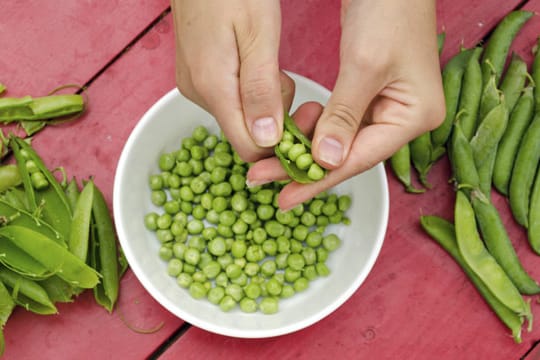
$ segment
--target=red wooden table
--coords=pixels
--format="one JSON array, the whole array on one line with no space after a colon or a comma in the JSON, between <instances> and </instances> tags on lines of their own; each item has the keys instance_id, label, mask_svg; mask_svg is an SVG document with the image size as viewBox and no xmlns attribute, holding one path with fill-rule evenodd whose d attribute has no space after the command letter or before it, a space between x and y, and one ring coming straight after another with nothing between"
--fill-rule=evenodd
<instances>
[{"instance_id":1,"label":"red wooden table","mask_svg":"<svg viewBox=\"0 0 540 360\"><path fill-rule=\"evenodd\" d=\"M389 226L381 254L366 281L344 305L320 322L306 329L277 338L249 340L224 337L195 328L172 315L153 300L129 270L122 280L117 311L110 315L95 304L89 291L72 303L59 305L59 316L38 316L17 308L5 327L6 359L141 359L148 358L177 359L241 359L253 356L263 359L297 358L302 359L332 358L339 359L499 359L540 358L533 347L540 338L540 325L535 326L531 333L524 332L522 344L515 344L506 329L490 310L453 260L423 233L418 224L420 214L437 214L451 218L454 198L448 180L450 174L447 161L442 159L429 174L434 188L422 195L407 195L392 175L388 178L391 198ZM113 180L117 161L125 141L142 114L159 98L174 86L174 48L172 22L168 0L112 1L7 0L3 2L0 14L0 81L8 86L8 95L41 95L63 83L87 84L90 103L89 110L81 121L46 129L35 138L34 145L50 167L64 166L69 175L80 179L93 176L111 205ZM331 89L338 71L339 23L339 1L311 0L307 1L282 1L283 27L280 59L282 67L313 79ZM540 0L521 1L439 0L437 6L439 30L445 28L447 39L442 58L443 63L462 45L471 46L486 36L508 11L519 7L540 11ZM506 200L494 194L494 199L509 230L519 257L533 277L540 279L540 258L530 250L523 230L516 225L508 211ZM530 51L540 31L540 17L536 16L523 29L512 48L530 62ZM150 328L163 322L163 329L151 334L139 334L129 329L125 322L141 328ZM532 311L540 320L540 305L532 298Z\"/></svg>"}]
</instances>

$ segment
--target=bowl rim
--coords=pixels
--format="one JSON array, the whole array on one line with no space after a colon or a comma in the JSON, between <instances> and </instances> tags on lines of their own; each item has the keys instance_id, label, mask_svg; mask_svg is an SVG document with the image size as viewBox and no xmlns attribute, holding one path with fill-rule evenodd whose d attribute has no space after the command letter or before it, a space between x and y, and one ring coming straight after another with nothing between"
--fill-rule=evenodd
<instances>
[{"instance_id":1,"label":"bowl rim","mask_svg":"<svg viewBox=\"0 0 540 360\"><path fill-rule=\"evenodd\" d=\"M115 223L118 239L130 268L138 280L149 294L154 299L167 310L185 322L210 332L222 335L239 338L266 338L284 335L309 327L332 313L346 302L361 286L372 270L375 263L379 256L387 231L389 215L389 191L387 178L383 163L376 164L371 170L377 172L381 182L380 227L377 238L373 245L373 251L361 272L355 277L355 281L330 304L312 315L304 318L300 321L270 329L256 330L243 330L233 329L212 323L196 317L190 313L171 303L148 278L142 267L137 263L135 255L130 248L125 229L121 225L121 216L119 212L122 207L121 198L123 178L122 171L126 166L129 150L156 112L166 104L178 96L183 97L176 87L166 93L149 108L136 123L124 145L116 168L113 187L113 216L119 219ZM328 99L330 95L330 91L311 79L295 73L287 71L288 75L297 83L301 82L321 93Z\"/></svg>"}]
</instances>

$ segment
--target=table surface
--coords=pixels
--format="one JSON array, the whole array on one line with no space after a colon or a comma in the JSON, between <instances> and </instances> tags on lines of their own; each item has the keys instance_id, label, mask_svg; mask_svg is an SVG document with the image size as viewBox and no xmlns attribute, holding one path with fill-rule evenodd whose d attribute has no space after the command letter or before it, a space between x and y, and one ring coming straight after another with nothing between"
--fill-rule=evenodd
<instances>
[{"instance_id":1,"label":"table surface","mask_svg":"<svg viewBox=\"0 0 540 360\"><path fill-rule=\"evenodd\" d=\"M122 280L117 310L110 314L95 304L91 292L85 292L72 303L60 304L58 316L37 316L19 308L13 313L4 330L6 341L5 359L59 358L134 359L154 358L167 359L206 359L279 358L312 359L333 357L337 359L365 358L374 359L531 359L540 357L534 346L540 338L540 326L536 325L531 332L524 332L522 344L515 344L510 335L452 259L422 232L418 222L420 214L435 214L452 218L454 196L448 181L450 175L447 159L442 159L428 175L433 188L423 195L408 195L389 171L390 210L389 225L380 255L366 281L343 306L316 324L295 333L268 339L236 339L210 333L185 323L160 306L143 288L132 272L128 271ZM163 0L108 0L62 1L60 7L58 0L21 0L4 2L0 14L0 82L7 84L9 96L43 95L59 85L73 83L87 85L90 102L88 111L80 121L47 128L36 137L33 144L50 167L64 166L68 174L81 179L93 176L111 206L114 173L119 155L130 132L147 109L174 86L174 35L169 1ZM282 1L283 23L280 63L283 68L308 77L332 90L338 69L339 29L339 1L308 0L304 1ZM484 39L503 16L514 8L540 10L540 0L521 1L439 0L437 4L438 28L446 30L447 38L442 63L459 50L460 45L471 46ZM508 229L517 252L525 267L535 279L540 279L540 259L528 246L525 233L512 219L505 199L494 193L494 200ZM521 31L511 49L531 63L531 49L540 33L540 16L535 16ZM163 323L161 330L151 334L140 334L129 329L126 323L144 329ZM540 305L532 298L533 315L540 320Z\"/></svg>"}]
</instances>

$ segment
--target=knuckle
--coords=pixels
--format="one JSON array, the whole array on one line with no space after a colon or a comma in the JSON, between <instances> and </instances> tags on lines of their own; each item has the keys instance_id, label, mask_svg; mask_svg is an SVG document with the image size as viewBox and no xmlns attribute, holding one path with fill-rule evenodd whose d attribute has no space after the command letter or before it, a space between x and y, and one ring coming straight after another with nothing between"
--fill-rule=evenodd
<instances>
[{"instance_id":1,"label":"knuckle","mask_svg":"<svg viewBox=\"0 0 540 360\"><path fill-rule=\"evenodd\" d=\"M432 101L426 102L423 112L422 117L425 121L427 128L427 130L431 130L439 126L443 122L446 115L446 107L444 99L442 96L439 96L435 99L430 100Z\"/></svg>"},{"instance_id":2,"label":"knuckle","mask_svg":"<svg viewBox=\"0 0 540 360\"><path fill-rule=\"evenodd\" d=\"M361 119L352 108L348 105L340 103L336 103L338 104L334 104L331 110L331 114L328 119L329 123L346 131L352 133L356 133L361 123Z\"/></svg>"},{"instance_id":3,"label":"knuckle","mask_svg":"<svg viewBox=\"0 0 540 360\"><path fill-rule=\"evenodd\" d=\"M261 103L271 98L275 91L273 84L271 80L263 76L258 75L256 76L247 78L243 84L241 88L242 97L246 102L253 103Z\"/></svg>"}]
</instances>

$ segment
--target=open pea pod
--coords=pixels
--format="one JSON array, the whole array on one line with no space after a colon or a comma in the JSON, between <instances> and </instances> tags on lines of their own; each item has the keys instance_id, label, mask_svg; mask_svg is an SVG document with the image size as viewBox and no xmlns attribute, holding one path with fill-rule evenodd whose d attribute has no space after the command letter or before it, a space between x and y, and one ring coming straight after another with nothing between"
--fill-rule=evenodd
<instances>
[{"instance_id":1,"label":"open pea pod","mask_svg":"<svg viewBox=\"0 0 540 360\"><path fill-rule=\"evenodd\" d=\"M85 107L84 99L81 95L75 94L67 94L63 95L52 95L34 98L27 96L20 98L10 98L6 97L0 99L0 121L8 123L9 122L24 120L31 121L40 121L78 113L83 111Z\"/></svg>"},{"instance_id":2,"label":"open pea pod","mask_svg":"<svg viewBox=\"0 0 540 360\"><path fill-rule=\"evenodd\" d=\"M25 227L14 225L0 226L0 235L11 242L36 260L50 271L54 273L70 284L82 288L94 288L99 282L100 278L97 272L74 255L66 248L60 245L54 240L40 233Z\"/></svg>"},{"instance_id":3,"label":"open pea pod","mask_svg":"<svg viewBox=\"0 0 540 360\"><path fill-rule=\"evenodd\" d=\"M46 279L54 274L50 271L44 266L38 262L32 257L22 250L6 239L0 237L0 263L12 271L32 279Z\"/></svg>"},{"instance_id":4,"label":"open pea pod","mask_svg":"<svg viewBox=\"0 0 540 360\"><path fill-rule=\"evenodd\" d=\"M282 166L285 170L291 179L297 182L302 183L310 183L316 181L308 176L308 172L297 167L295 163L286 157L280 149L279 144L274 147L275 156L279 159ZM284 119L284 127L287 131L293 135L293 137L305 146L308 152L311 152L311 142L300 130L296 125L293 119L285 112Z\"/></svg>"},{"instance_id":5,"label":"open pea pod","mask_svg":"<svg viewBox=\"0 0 540 360\"><path fill-rule=\"evenodd\" d=\"M46 167L41 158L33 149L30 145L20 138L13 136L10 139L10 146L12 149L18 165L23 185L28 199L28 203L32 212L41 213L44 220L50 224L62 235L63 239L69 239L70 229L71 231L72 211L70 205L64 190L50 170ZM39 191L35 190L30 177L31 176L26 166L28 160L32 160L43 174L49 184L47 188Z\"/></svg>"},{"instance_id":6,"label":"open pea pod","mask_svg":"<svg viewBox=\"0 0 540 360\"><path fill-rule=\"evenodd\" d=\"M16 304L23 307L27 310L42 315L56 314L57 310L54 304L50 299L46 291L36 282L26 278L5 268L0 268L0 279L11 291L11 295Z\"/></svg>"},{"instance_id":7,"label":"open pea pod","mask_svg":"<svg viewBox=\"0 0 540 360\"><path fill-rule=\"evenodd\" d=\"M64 303L72 302L75 296L79 295L84 289L73 286L56 275L55 275L45 279L38 282L44 288L52 302L55 303L59 302Z\"/></svg>"}]
</instances>

